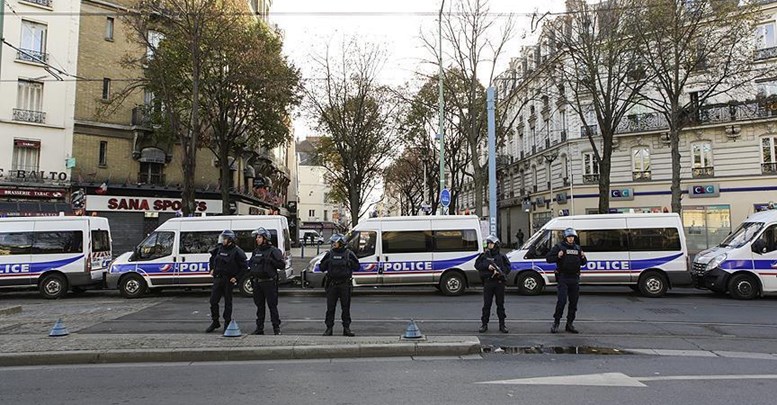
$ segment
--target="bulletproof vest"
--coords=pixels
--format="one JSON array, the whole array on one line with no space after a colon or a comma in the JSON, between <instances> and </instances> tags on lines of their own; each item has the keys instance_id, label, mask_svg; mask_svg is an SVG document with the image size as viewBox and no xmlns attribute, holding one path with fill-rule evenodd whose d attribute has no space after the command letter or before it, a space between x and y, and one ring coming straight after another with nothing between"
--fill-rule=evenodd
<instances>
[{"instance_id":1,"label":"bulletproof vest","mask_svg":"<svg viewBox=\"0 0 777 405\"><path fill-rule=\"evenodd\" d=\"M564 254L560 260L559 259L558 268L559 272L572 275L580 273L582 260L580 246L576 245L570 246L562 243L560 247Z\"/></svg>"},{"instance_id":2,"label":"bulletproof vest","mask_svg":"<svg viewBox=\"0 0 777 405\"><path fill-rule=\"evenodd\" d=\"M347 249L340 252L330 251L328 275L332 278L338 280L350 278L352 274L349 265L349 255L350 253Z\"/></svg>"}]
</instances>

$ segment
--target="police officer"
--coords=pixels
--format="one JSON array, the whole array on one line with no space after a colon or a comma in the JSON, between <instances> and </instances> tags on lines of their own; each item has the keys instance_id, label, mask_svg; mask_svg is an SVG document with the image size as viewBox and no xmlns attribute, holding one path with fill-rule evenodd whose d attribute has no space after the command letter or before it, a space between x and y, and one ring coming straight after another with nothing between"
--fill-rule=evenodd
<instances>
[{"instance_id":1,"label":"police officer","mask_svg":"<svg viewBox=\"0 0 777 405\"><path fill-rule=\"evenodd\" d=\"M244 251L236 245L236 237L234 232L230 230L224 230L219 237L220 245L216 248L211 250L210 267L210 274L214 277L210 300L210 306L212 323L205 331L209 333L220 327L219 320L219 302L224 296L224 308L223 317L225 322L224 326L225 330L231 321L232 315L232 290L237 281L247 270L247 259Z\"/></svg>"},{"instance_id":2,"label":"police officer","mask_svg":"<svg viewBox=\"0 0 777 405\"><path fill-rule=\"evenodd\" d=\"M499 320L499 330L503 333L508 333L505 323L506 314L504 304L506 276L510 271L510 263L508 258L499 251L500 240L495 236L491 235L486 238L487 248L476 260L475 267L478 271L484 286L484 302L481 319L482 324L478 332L485 333L488 329L488 325L492 302L496 297L497 313Z\"/></svg>"},{"instance_id":3,"label":"police officer","mask_svg":"<svg viewBox=\"0 0 777 405\"><path fill-rule=\"evenodd\" d=\"M327 301L327 308L325 320L326 329L323 336L333 336L334 317L338 298L341 306L343 331L343 336L356 336L350 329L351 318L350 313L350 304L352 288L351 281L353 272L360 268L359 261L355 254L348 249L345 244L345 238L340 234L334 234L330 239L333 248L325 254L320 263L320 268L322 272L326 273L325 282Z\"/></svg>"},{"instance_id":4,"label":"police officer","mask_svg":"<svg viewBox=\"0 0 777 405\"><path fill-rule=\"evenodd\" d=\"M554 317L554 322L551 329L551 333L557 333L567 300L569 304L565 331L576 334L580 332L573 325L577 309L579 294L579 285L581 266L587 263L586 257L580 246L575 243L577 236L576 230L568 227L563 234L564 240L554 246L547 255L546 260L550 263L556 263L557 301Z\"/></svg>"},{"instance_id":5,"label":"police officer","mask_svg":"<svg viewBox=\"0 0 777 405\"><path fill-rule=\"evenodd\" d=\"M257 310L257 327L253 335L264 335L265 303L269 309L274 335L280 335L280 320L277 308L278 300L278 270L284 269L286 264L282 252L278 248L273 246L270 240L270 232L263 228L258 228L252 232L257 245L249 262L251 282L253 289L253 297Z\"/></svg>"}]
</instances>

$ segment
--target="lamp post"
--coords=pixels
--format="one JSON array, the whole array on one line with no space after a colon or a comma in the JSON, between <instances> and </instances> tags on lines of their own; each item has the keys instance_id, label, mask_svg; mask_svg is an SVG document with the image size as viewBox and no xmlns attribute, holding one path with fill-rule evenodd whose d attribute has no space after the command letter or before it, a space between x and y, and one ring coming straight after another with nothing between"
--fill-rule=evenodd
<instances>
[{"instance_id":1,"label":"lamp post","mask_svg":"<svg viewBox=\"0 0 777 405\"><path fill-rule=\"evenodd\" d=\"M439 12L438 21L439 48L438 53L439 77L439 96L438 100L439 110L439 123L438 130L440 155L439 162L440 170L439 189L441 194L445 186L444 144L444 127L445 113L444 109L443 78L444 74L442 62L443 45L442 42L442 16L445 0L442 0ZM444 214L444 210L440 204L440 214Z\"/></svg>"}]
</instances>

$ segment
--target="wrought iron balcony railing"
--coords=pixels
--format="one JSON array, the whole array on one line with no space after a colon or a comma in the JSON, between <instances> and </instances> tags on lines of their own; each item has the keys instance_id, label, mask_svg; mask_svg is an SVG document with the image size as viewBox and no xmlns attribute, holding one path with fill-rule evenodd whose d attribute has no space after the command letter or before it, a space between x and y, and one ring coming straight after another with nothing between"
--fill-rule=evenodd
<instances>
[{"instance_id":1,"label":"wrought iron balcony railing","mask_svg":"<svg viewBox=\"0 0 777 405\"><path fill-rule=\"evenodd\" d=\"M583 177L583 183L586 184L598 184L599 180L599 174L584 174Z\"/></svg>"},{"instance_id":2,"label":"wrought iron balcony railing","mask_svg":"<svg viewBox=\"0 0 777 405\"><path fill-rule=\"evenodd\" d=\"M17 60L23 61L43 64L47 63L48 58L48 54L44 52L38 50L20 49L17 53Z\"/></svg>"},{"instance_id":3,"label":"wrought iron balcony railing","mask_svg":"<svg viewBox=\"0 0 777 405\"><path fill-rule=\"evenodd\" d=\"M12 119L16 121L30 122L35 123L45 123L46 112L38 111L19 109L14 108L12 114Z\"/></svg>"},{"instance_id":4,"label":"wrought iron balcony railing","mask_svg":"<svg viewBox=\"0 0 777 405\"><path fill-rule=\"evenodd\" d=\"M634 182L635 181L647 181L651 180L651 172L652 171L649 170L645 171L633 171L632 173Z\"/></svg>"},{"instance_id":5,"label":"wrought iron balcony railing","mask_svg":"<svg viewBox=\"0 0 777 405\"><path fill-rule=\"evenodd\" d=\"M714 167L709 166L711 167L696 167L692 168L692 177L697 178L705 178L714 177Z\"/></svg>"}]
</instances>

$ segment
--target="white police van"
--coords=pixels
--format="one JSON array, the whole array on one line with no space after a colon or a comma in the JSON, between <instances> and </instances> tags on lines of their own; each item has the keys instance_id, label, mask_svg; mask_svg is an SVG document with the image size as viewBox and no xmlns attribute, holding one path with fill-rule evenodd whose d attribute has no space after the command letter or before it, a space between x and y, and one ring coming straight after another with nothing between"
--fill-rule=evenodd
<instances>
[{"instance_id":1,"label":"white police van","mask_svg":"<svg viewBox=\"0 0 777 405\"><path fill-rule=\"evenodd\" d=\"M733 297L739 299L752 299L762 295L777 293L777 209L753 213L719 245L701 252L694 258L692 272L695 286L721 293L728 293Z\"/></svg>"},{"instance_id":2,"label":"white police van","mask_svg":"<svg viewBox=\"0 0 777 405\"><path fill-rule=\"evenodd\" d=\"M348 234L347 243L360 260L361 269L353 274L353 285L361 286L433 285L446 295L461 295L468 286L481 283L474 265L475 259L483 250L483 239L479 219L475 216L418 216L414 217L384 217L364 219ZM304 287L323 287L323 275L318 267L324 253L312 259L301 275Z\"/></svg>"},{"instance_id":3,"label":"white police van","mask_svg":"<svg viewBox=\"0 0 777 405\"><path fill-rule=\"evenodd\" d=\"M107 279L107 288L118 288L125 298L135 298L144 294L149 288L208 287L212 285L212 277L209 272L210 250L218 245L218 238L222 231L229 229L236 233L238 246L244 250L249 260L256 245L255 238L251 235L252 231L260 227L266 228L271 233L271 242L283 252L287 265L285 271L279 271L279 282L290 281L293 273L290 255L291 242L287 219L282 216L218 216L175 218L168 220L150 234L131 252L124 253L111 263ZM252 295L252 286L248 277L243 277L238 283L241 293L247 296Z\"/></svg>"},{"instance_id":4,"label":"white police van","mask_svg":"<svg viewBox=\"0 0 777 405\"><path fill-rule=\"evenodd\" d=\"M59 217L48 217L0 218L0 289L21 288L37 288L43 297L51 299L64 297L69 289L80 291L85 287L102 285L108 265L112 259L110 230L108 220L100 217Z\"/></svg>"},{"instance_id":5,"label":"white police van","mask_svg":"<svg viewBox=\"0 0 777 405\"><path fill-rule=\"evenodd\" d=\"M574 228L578 234L578 241L589 262L581 268L580 284L597 285L626 285L648 297L661 297L673 286L691 285L691 278L688 269L688 256L685 237L679 215L675 213L665 214L625 214L586 215L559 217L551 220L537 232L519 249L508 253L512 268L508 278L508 285L517 285L519 293L526 295L538 295L546 285L555 285L555 263L546 263L546 256L552 247L561 240L564 228Z\"/></svg>"}]
</instances>

